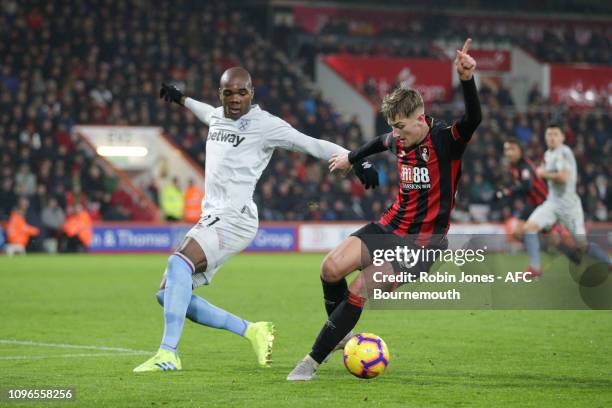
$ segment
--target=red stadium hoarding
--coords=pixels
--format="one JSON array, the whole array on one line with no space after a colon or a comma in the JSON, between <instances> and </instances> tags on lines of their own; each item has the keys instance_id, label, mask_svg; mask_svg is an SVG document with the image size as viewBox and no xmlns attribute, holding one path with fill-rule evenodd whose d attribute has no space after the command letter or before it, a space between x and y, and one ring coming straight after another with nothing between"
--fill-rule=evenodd
<instances>
[{"instance_id":1,"label":"red stadium hoarding","mask_svg":"<svg viewBox=\"0 0 612 408\"><path fill-rule=\"evenodd\" d=\"M449 101L452 94L452 62L448 60L441 60L420 58L400 58L373 56L359 56L344 54L326 55L323 60L339 75L352 85L359 89L365 84L373 80L380 95L384 96L398 82L408 87L414 88L420 91L426 104L436 101Z\"/></svg>"},{"instance_id":2,"label":"red stadium hoarding","mask_svg":"<svg viewBox=\"0 0 612 408\"><path fill-rule=\"evenodd\" d=\"M398 26L418 17L415 13L400 12L392 11L380 11L374 12L368 9L349 9L337 7L324 6L320 7L302 6L296 6L293 10L293 16L296 23L310 33L319 32L324 25L330 20L337 18L349 18L357 21L361 24L353 24L348 27L350 33L364 35L374 35L378 33L383 26L392 25Z\"/></svg>"},{"instance_id":3,"label":"red stadium hoarding","mask_svg":"<svg viewBox=\"0 0 612 408\"><path fill-rule=\"evenodd\" d=\"M550 92L551 102L556 104L563 103L571 107L584 108L591 108L597 105L612 106L612 67L583 64L550 64Z\"/></svg>"},{"instance_id":4,"label":"red stadium hoarding","mask_svg":"<svg viewBox=\"0 0 612 408\"><path fill-rule=\"evenodd\" d=\"M411 26L424 26L432 16L432 12L427 10L403 9L399 8L389 9L375 9L371 7L356 7L352 4L342 5L337 2L332 5L319 5L315 6L301 5L293 7L293 16L294 22L308 32L317 34L330 21L345 21L350 22L347 26L349 33L357 35L375 35L386 27ZM514 29L533 28L532 32L524 32L527 37L537 35L542 28L585 30L593 29L604 30L608 29L609 24L606 19L597 20L591 19L586 19L578 14L553 18L543 15L531 15L527 14L507 15L486 12L475 14L468 11L459 13L441 8L438 13L433 13L438 19L443 18L451 19L461 24L469 31L473 31L478 26L484 25L489 27L493 30L505 30L504 25L511 23Z\"/></svg>"},{"instance_id":5,"label":"red stadium hoarding","mask_svg":"<svg viewBox=\"0 0 612 408\"><path fill-rule=\"evenodd\" d=\"M506 50L480 49L470 50L470 55L476 59L478 65L477 69L482 72L490 71L499 72L507 72L511 71L512 66L511 64L512 60L510 51Z\"/></svg>"}]
</instances>

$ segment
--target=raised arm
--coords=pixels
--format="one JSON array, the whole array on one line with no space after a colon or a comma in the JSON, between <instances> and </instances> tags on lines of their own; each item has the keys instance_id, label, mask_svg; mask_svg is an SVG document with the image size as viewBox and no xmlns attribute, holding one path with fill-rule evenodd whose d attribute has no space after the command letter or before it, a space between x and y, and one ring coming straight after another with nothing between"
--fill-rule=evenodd
<instances>
[{"instance_id":1,"label":"raised arm","mask_svg":"<svg viewBox=\"0 0 612 408\"><path fill-rule=\"evenodd\" d=\"M469 37L464 44L462 50L457 50L457 55L455 61L456 68L460 79L464 97L465 113L461 119L455 123L452 129L454 138L459 141L466 143L470 140L472 135L482 120L482 116L480 103L473 75L476 67L476 61L468 53L471 42Z\"/></svg>"},{"instance_id":2,"label":"raised arm","mask_svg":"<svg viewBox=\"0 0 612 408\"><path fill-rule=\"evenodd\" d=\"M461 119L454 124L453 135L456 139L459 139L464 142L468 142L476 129L481 122L482 118L481 108L477 91L474 79L472 78L468 80L462 80L461 84L463 91L465 108L465 112Z\"/></svg>"}]
</instances>

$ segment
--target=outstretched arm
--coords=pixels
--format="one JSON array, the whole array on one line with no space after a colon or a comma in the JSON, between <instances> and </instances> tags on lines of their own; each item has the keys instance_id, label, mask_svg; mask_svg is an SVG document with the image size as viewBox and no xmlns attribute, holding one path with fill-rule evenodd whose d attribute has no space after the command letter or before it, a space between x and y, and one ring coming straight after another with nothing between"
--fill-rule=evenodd
<instances>
[{"instance_id":1,"label":"outstretched arm","mask_svg":"<svg viewBox=\"0 0 612 408\"><path fill-rule=\"evenodd\" d=\"M387 134L380 135L367 142L356 150L343 154L336 155L329 161L330 165L329 167L331 172L338 170L345 171L349 170L351 166L361 161L371 155L385 151L394 144L394 138L392 133L385 133Z\"/></svg>"},{"instance_id":2,"label":"outstretched arm","mask_svg":"<svg viewBox=\"0 0 612 408\"><path fill-rule=\"evenodd\" d=\"M207 124L209 124L211 115L214 109L214 107L208 104L194 100L194 99L187 97L174 85L168 85L163 82L160 91L160 98L161 98L168 102L173 102L186 107L191 111L202 121Z\"/></svg>"},{"instance_id":3,"label":"outstretched arm","mask_svg":"<svg viewBox=\"0 0 612 408\"><path fill-rule=\"evenodd\" d=\"M306 153L323 160L329 160L333 154L346 153L349 152L342 147L329 141L314 138L306 135L300 132L283 120L277 117L270 115L265 132L265 143L268 148L279 148Z\"/></svg>"},{"instance_id":4,"label":"outstretched arm","mask_svg":"<svg viewBox=\"0 0 612 408\"><path fill-rule=\"evenodd\" d=\"M271 148L281 147L280 148L307 153L317 158L331 161L333 157L341 155L348 156L349 151L338 145L324 140L316 139L301 133L292 127L286 122L279 118L271 116L266 134L266 147ZM357 176L366 188L375 188L378 184L378 175L371 163L365 162L360 162L355 168L355 172ZM350 170L350 166L342 173L346 174Z\"/></svg>"},{"instance_id":5,"label":"outstretched arm","mask_svg":"<svg viewBox=\"0 0 612 408\"><path fill-rule=\"evenodd\" d=\"M392 133L385 133L387 134L380 135L369 141L356 150L350 152L348 156L348 160L350 164L354 164L359 161L371 155L382 152L388 149L393 137Z\"/></svg>"},{"instance_id":6,"label":"outstretched arm","mask_svg":"<svg viewBox=\"0 0 612 408\"><path fill-rule=\"evenodd\" d=\"M184 106L197 116L203 123L209 124L212 113L215 108L211 105L193 99L188 97L184 97Z\"/></svg>"}]
</instances>

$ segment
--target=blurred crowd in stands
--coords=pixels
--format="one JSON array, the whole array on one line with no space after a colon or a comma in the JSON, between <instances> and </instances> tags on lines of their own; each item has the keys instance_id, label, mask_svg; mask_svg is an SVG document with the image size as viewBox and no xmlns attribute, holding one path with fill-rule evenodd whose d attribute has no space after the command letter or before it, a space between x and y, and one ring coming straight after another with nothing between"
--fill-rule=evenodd
<instances>
[{"instance_id":1,"label":"blurred crowd in stands","mask_svg":"<svg viewBox=\"0 0 612 408\"><path fill-rule=\"evenodd\" d=\"M204 166L207 128L186 110L167 105L158 99L158 88L163 80L172 80L194 98L218 105L218 79L225 68L239 63L251 72L256 90L255 102L310 136L330 140L352 150L374 135L364 135L356 119L343 119L309 84L295 63L290 61L274 44L264 40L265 19L248 10L233 9L221 3L177 1L161 2L152 8L144 2L98 0L85 2L73 0L64 3L4 0L0 10L0 220L6 226L12 213L21 214L31 233L40 236L39 245L51 237L64 250L81 250L70 238L79 235L69 217L86 211L89 221L83 217L75 224L87 226L94 220L146 220L152 218L126 190L121 181L74 132L74 124L159 125L199 164ZM388 156L375 158L382 179L379 190L365 192L357 180L328 174L326 164L301 154L277 151L258 185L255 196L262 220L336 220L377 218L396 196L397 175ZM521 204L490 205L490 199L505 174L500 162L502 140L515 135L522 140L529 155L538 159L543 151L543 129L549 118L538 109L547 103L534 91L528 113L515 113L507 89L482 88L481 97L486 107L484 119L467 154L455 218L465 220L500 219ZM609 114L588 112L568 113L564 117L565 131L580 163L580 190L588 220L610 220L611 188L607 185L612 165L606 161L612 147ZM558 60L557 48L574 61L611 62L607 34L594 30L571 33L535 29L519 35L521 28L513 25L506 28L476 26L472 28L518 41L546 60ZM179 187L164 200L166 185L140 185L162 208L167 219L183 219L183 212L193 217L195 191L187 197ZM460 93L451 105L432 111L433 116L445 119L458 118L463 108ZM430 36L424 26L385 31L385 37ZM333 21L321 31L326 35L336 36L347 32L346 22ZM410 47L409 55L429 55L432 51L422 42L402 41ZM446 31L464 36L450 20ZM472 206L484 205L493 210L481 213ZM559 46L547 47L552 34ZM179 206L175 201L179 195L184 199ZM90 239L85 232L80 242Z\"/></svg>"},{"instance_id":2,"label":"blurred crowd in stands","mask_svg":"<svg viewBox=\"0 0 612 408\"><path fill-rule=\"evenodd\" d=\"M554 63L579 63L612 64L612 51L609 46L612 35L612 29L607 22L579 23L570 20L553 22L540 19L507 20L501 17L469 17L438 13L426 14L405 14L400 24L397 17L403 14L386 11L354 15L349 12L328 16L315 32L309 32L298 24L280 24L276 29L276 40L288 53L301 56L309 67L317 54L342 53L412 57L444 58L444 54L436 45L441 42L461 44L468 35L488 45L518 45L542 61Z\"/></svg>"},{"instance_id":3,"label":"blurred crowd in stands","mask_svg":"<svg viewBox=\"0 0 612 408\"><path fill-rule=\"evenodd\" d=\"M590 111L550 110L537 90L531 90L529 106L525 113L514 110L508 94L503 88L487 87L484 83L480 90L481 100L484 106L483 120L465 154L462 179L453 217L458 220L468 221L503 220L514 214L518 214L525 204L524 199L498 202L492 201L495 191L510 184L508 169L501 156L504 140L514 137L521 141L523 153L537 165L541 164L546 147L544 137L547 124L560 122L565 134L565 142L573 151L577 161L578 175L577 189L581 198L587 221L608 221L612 219L612 186L608 183L612 172L612 162L608 159L612 153L612 139L610 135L612 121L608 112L601 109ZM434 105L431 112L434 117L447 118L459 118L462 104L460 93L456 88L453 105L440 110Z\"/></svg>"}]
</instances>

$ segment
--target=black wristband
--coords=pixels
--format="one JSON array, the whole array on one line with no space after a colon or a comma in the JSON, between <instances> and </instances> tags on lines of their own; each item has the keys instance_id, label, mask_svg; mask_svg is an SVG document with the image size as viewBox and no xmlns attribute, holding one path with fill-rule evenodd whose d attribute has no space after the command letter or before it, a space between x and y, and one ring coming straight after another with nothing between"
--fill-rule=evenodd
<instances>
[{"instance_id":1,"label":"black wristband","mask_svg":"<svg viewBox=\"0 0 612 408\"><path fill-rule=\"evenodd\" d=\"M348 160L351 165L353 165L356 160L354 160L355 156L355 153L352 151L351 150L348 154Z\"/></svg>"}]
</instances>

